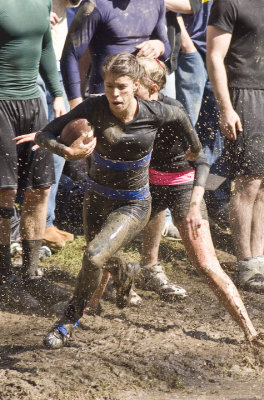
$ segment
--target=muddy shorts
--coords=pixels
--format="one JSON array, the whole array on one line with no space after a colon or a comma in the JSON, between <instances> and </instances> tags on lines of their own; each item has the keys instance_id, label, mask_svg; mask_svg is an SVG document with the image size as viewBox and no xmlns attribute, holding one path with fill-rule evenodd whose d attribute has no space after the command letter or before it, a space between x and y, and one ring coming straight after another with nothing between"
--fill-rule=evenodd
<instances>
[{"instance_id":1,"label":"muddy shorts","mask_svg":"<svg viewBox=\"0 0 264 400\"><path fill-rule=\"evenodd\" d=\"M227 172L230 179L234 179L236 176L258 174L264 174L264 90L239 89L231 88L230 91L231 100L234 108L240 117L243 129L243 133L237 133L238 137L236 141L225 139L225 158L227 162Z\"/></svg>"},{"instance_id":2,"label":"muddy shorts","mask_svg":"<svg viewBox=\"0 0 264 400\"><path fill-rule=\"evenodd\" d=\"M149 219L151 203L151 198L140 200L113 200L97 193L92 190L88 189L85 194L83 215L84 217L84 228L87 241L91 241L103 228L109 231L109 237L113 236L113 241L115 235L110 224L108 223L108 219L111 214L115 216L116 219L123 215L125 219L129 218L131 221L129 231L131 227L131 236L134 236L144 228Z\"/></svg>"},{"instance_id":3,"label":"muddy shorts","mask_svg":"<svg viewBox=\"0 0 264 400\"><path fill-rule=\"evenodd\" d=\"M179 222L185 218L188 212L193 185L191 184L169 185L156 185L150 184L150 190L152 198L152 208L151 219L159 212L168 208L171 212L174 222L175 223ZM204 200L202 200L201 207L201 214L203 219L208 220L207 209Z\"/></svg>"},{"instance_id":4,"label":"muddy shorts","mask_svg":"<svg viewBox=\"0 0 264 400\"><path fill-rule=\"evenodd\" d=\"M0 177L0 189L15 189L19 187L21 189L42 188L51 186L54 181L54 167L52 154L40 149L33 151L31 149L34 143L26 143L18 145L11 139L22 134L38 131L46 125L47 121L44 109L40 99L31 99L29 100L7 101L0 100L0 168L1 172Z\"/></svg>"}]
</instances>

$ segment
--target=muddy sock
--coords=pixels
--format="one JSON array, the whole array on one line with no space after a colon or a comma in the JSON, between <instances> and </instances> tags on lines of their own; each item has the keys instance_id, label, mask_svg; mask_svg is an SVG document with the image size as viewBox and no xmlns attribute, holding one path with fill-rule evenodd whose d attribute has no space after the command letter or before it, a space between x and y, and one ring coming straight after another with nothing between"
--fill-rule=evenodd
<instances>
[{"instance_id":1,"label":"muddy sock","mask_svg":"<svg viewBox=\"0 0 264 400\"><path fill-rule=\"evenodd\" d=\"M7 276L11 274L11 268L12 264L11 261L10 244L6 244L8 245L0 245L0 284L5 282Z\"/></svg>"},{"instance_id":2,"label":"muddy sock","mask_svg":"<svg viewBox=\"0 0 264 400\"><path fill-rule=\"evenodd\" d=\"M38 276L38 272L39 252L42 244L42 240L38 240L22 240L22 273L24 277L31 278Z\"/></svg>"}]
</instances>

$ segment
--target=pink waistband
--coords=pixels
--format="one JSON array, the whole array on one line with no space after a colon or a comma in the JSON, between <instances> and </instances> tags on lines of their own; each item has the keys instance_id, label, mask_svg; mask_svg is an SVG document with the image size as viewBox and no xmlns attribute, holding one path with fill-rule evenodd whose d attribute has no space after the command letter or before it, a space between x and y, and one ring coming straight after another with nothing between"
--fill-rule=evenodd
<instances>
[{"instance_id":1,"label":"pink waistband","mask_svg":"<svg viewBox=\"0 0 264 400\"><path fill-rule=\"evenodd\" d=\"M195 172L194 170L179 172L173 172L173 173L154 170L150 168L149 169L149 181L151 184L160 185L177 185L186 183L190 183L194 181Z\"/></svg>"}]
</instances>

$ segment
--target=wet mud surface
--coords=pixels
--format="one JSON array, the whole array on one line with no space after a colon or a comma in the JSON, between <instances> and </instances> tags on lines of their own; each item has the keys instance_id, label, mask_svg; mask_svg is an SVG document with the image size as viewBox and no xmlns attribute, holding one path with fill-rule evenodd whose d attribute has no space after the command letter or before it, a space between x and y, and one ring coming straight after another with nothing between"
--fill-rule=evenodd
<instances>
[{"instance_id":1,"label":"wet mud surface","mask_svg":"<svg viewBox=\"0 0 264 400\"><path fill-rule=\"evenodd\" d=\"M32 315L1 307L0 344L0 399L11 400L74 400L142 400L204 400L264 400L264 349L250 347L244 340L243 334L218 302L207 286L188 263L181 243L165 242L161 246L161 260L166 267L168 275L187 290L188 298L174 303L167 303L159 299L158 295L152 292L137 291L144 298L141 306L119 310L109 301L102 301L103 313L99 316L83 316L81 327L76 330L69 347L57 350L47 350L42 343L43 337L57 318L40 310L39 315ZM240 291L251 318L256 328L264 330L264 304L263 295ZM235 260L225 250L218 250L219 260ZM125 250L137 259L137 250L135 246ZM232 269L227 273L234 274Z\"/></svg>"}]
</instances>

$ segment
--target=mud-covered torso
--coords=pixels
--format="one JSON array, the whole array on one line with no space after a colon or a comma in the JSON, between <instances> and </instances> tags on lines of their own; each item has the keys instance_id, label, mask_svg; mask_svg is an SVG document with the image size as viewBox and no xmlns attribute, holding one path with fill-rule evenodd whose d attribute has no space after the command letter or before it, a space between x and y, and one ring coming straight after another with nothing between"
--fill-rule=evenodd
<instances>
[{"instance_id":1,"label":"mud-covered torso","mask_svg":"<svg viewBox=\"0 0 264 400\"><path fill-rule=\"evenodd\" d=\"M102 96L102 100L97 107L96 112L89 116L89 120L95 128L95 135L97 139L97 145L95 151L106 160L113 160L118 162L127 161L139 160L147 156L152 150L154 140L159 123L159 119L150 112L148 108L144 106L142 102L139 102L139 109L137 115L132 121L125 123L116 118L111 112L105 96ZM148 164L142 167L128 170L116 170L112 168L98 165L95 161L96 155L92 154L88 161L89 165L89 176L94 180L100 184L119 189L137 189L144 186L148 183Z\"/></svg>"},{"instance_id":2,"label":"mud-covered torso","mask_svg":"<svg viewBox=\"0 0 264 400\"><path fill-rule=\"evenodd\" d=\"M176 106L167 105L160 102L150 102L138 99L138 112L134 119L127 123L124 123L115 117L110 110L108 102L105 95L101 96L89 98L63 117L56 119L52 122L44 129L58 136L63 128L69 121L79 118L85 118L92 124L97 141L95 151L107 164L107 160L122 163L126 166L126 162L135 161L139 161L150 153L153 149L153 145L157 130L166 122L174 124L178 129L182 128L186 134L192 129L188 119L180 107ZM129 169L123 168L116 169L95 162L95 155L93 154L89 159L89 177L99 184L107 186L115 189L134 190L139 189L148 184L148 163L144 163L143 166ZM193 145L196 146L196 135L190 135L193 141ZM174 136L174 131L165 133Z\"/></svg>"}]
</instances>

